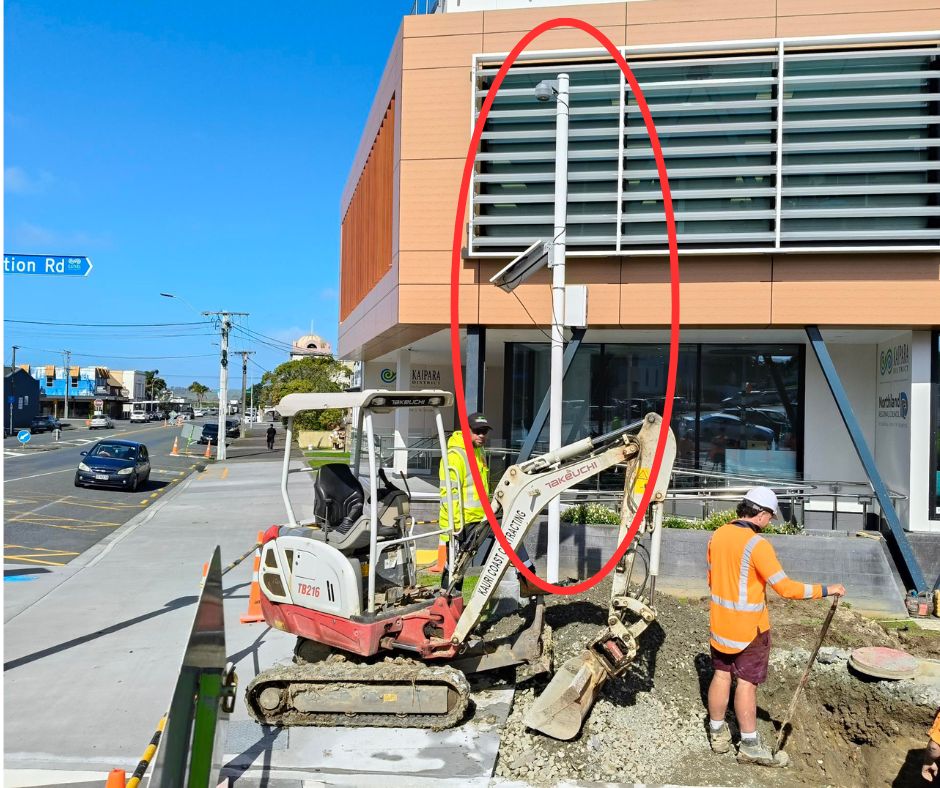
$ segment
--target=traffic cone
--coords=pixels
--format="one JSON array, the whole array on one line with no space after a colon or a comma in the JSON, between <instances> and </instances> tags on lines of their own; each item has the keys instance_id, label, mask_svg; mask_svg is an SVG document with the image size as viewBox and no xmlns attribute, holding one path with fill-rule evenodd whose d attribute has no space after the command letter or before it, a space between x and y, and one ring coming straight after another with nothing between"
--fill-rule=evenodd
<instances>
[{"instance_id":1,"label":"traffic cone","mask_svg":"<svg viewBox=\"0 0 940 788\"><path fill-rule=\"evenodd\" d=\"M211 459L211 438L208 439L207 447L205 451L204 456L206 459Z\"/></svg>"},{"instance_id":2,"label":"traffic cone","mask_svg":"<svg viewBox=\"0 0 940 788\"><path fill-rule=\"evenodd\" d=\"M174 441L173 446L171 452L171 456L179 456L178 443L178 437L174 437Z\"/></svg>"},{"instance_id":3,"label":"traffic cone","mask_svg":"<svg viewBox=\"0 0 940 788\"><path fill-rule=\"evenodd\" d=\"M260 601L261 595L259 583L259 574L261 557L260 548L260 544L264 537L264 533L259 531L257 537L257 541L259 545L255 552L253 563L252 583L250 588L248 609L247 613L240 617L240 623L253 623L265 621L261 608Z\"/></svg>"},{"instance_id":4,"label":"traffic cone","mask_svg":"<svg viewBox=\"0 0 940 788\"><path fill-rule=\"evenodd\" d=\"M431 573L442 573L447 563L447 543L440 543L438 550L438 558L437 563L430 567L427 571Z\"/></svg>"},{"instance_id":5,"label":"traffic cone","mask_svg":"<svg viewBox=\"0 0 940 788\"><path fill-rule=\"evenodd\" d=\"M125 780L125 771L121 769L112 769L107 779L105 788L125 788L126 783Z\"/></svg>"}]
</instances>

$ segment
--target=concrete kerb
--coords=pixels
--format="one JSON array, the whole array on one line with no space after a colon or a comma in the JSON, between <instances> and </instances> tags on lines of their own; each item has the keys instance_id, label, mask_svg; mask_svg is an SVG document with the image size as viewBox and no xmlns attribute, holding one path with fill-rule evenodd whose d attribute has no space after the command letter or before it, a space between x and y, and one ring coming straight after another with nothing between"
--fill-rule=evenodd
<instances>
[{"instance_id":1,"label":"concrete kerb","mask_svg":"<svg viewBox=\"0 0 940 788\"><path fill-rule=\"evenodd\" d=\"M39 591L25 600L23 605L11 615L7 616L7 605L4 606L4 623L8 624L57 588L67 582L84 569L92 567L105 557L119 542L126 538L138 528L153 519L160 510L175 498L195 480L196 474L192 473L182 483L172 488L152 504L75 558L60 570L38 578L36 584L29 584L29 591ZM6 598L10 596L8 591Z\"/></svg>"}]
</instances>

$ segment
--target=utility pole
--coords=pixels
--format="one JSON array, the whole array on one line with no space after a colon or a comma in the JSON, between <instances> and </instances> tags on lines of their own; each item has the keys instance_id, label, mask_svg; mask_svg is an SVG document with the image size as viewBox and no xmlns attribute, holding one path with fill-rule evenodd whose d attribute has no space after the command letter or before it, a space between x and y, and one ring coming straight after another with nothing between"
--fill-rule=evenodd
<instances>
[{"instance_id":1,"label":"utility pole","mask_svg":"<svg viewBox=\"0 0 940 788\"><path fill-rule=\"evenodd\" d=\"M12 361L10 383L10 389L9 396L11 401L10 403L10 434L13 435L13 415L16 402L15 387L16 363L16 352L20 346L12 345Z\"/></svg>"},{"instance_id":2,"label":"utility pole","mask_svg":"<svg viewBox=\"0 0 940 788\"><path fill-rule=\"evenodd\" d=\"M67 421L69 417L68 408L68 395L70 380L70 367L71 351L65 349L63 352L65 358L64 381L64 414L63 419Z\"/></svg>"},{"instance_id":3,"label":"utility pole","mask_svg":"<svg viewBox=\"0 0 940 788\"><path fill-rule=\"evenodd\" d=\"M228 342L232 316L247 316L248 313L220 311L222 312L203 312L203 316L216 316L220 318L221 341L219 406L217 460L221 461L226 459L226 435L228 399Z\"/></svg>"},{"instance_id":4,"label":"utility pole","mask_svg":"<svg viewBox=\"0 0 940 788\"><path fill-rule=\"evenodd\" d=\"M252 355L255 351L248 351L243 350L234 352L242 356L242 374L241 397L241 420L243 424L249 425L247 429L250 431L250 422L246 421L246 402L247 380L247 374L248 356Z\"/></svg>"}]
</instances>

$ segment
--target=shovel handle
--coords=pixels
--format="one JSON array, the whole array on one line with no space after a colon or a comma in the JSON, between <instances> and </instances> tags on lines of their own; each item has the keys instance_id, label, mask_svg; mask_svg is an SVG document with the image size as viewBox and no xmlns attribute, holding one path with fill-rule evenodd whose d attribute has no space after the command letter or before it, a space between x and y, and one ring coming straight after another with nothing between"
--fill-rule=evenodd
<instances>
[{"instance_id":1,"label":"shovel handle","mask_svg":"<svg viewBox=\"0 0 940 788\"><path fill-rule=\"evenodd\" d=\"M775 753L780 751L785 735L786 727L790 723L800 695L808 679L810 672L835 613L841 596L835 595L812 653L792 698L785 718L779 731L775 749Z\"/></svg>"}]
</instances>

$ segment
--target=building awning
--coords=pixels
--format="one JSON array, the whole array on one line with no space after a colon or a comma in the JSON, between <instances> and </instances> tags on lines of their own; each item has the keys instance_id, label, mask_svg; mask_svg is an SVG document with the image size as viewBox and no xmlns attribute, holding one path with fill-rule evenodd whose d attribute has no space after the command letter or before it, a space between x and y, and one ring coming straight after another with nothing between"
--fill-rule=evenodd
<instances>
[{"instance_id":1,"label":"building awning","mask_svg":"<svg viewBox=\"0 0 940 788\"><path fill-rule=\"evenodd\" d=\"M80 368L77 366L73 366L69 368L69 375L72 377L79 377L80 373Z\"/></svg>"},{"instance_id":2,"label":"building awning","mask_svg":"<svg viewBox=\"0 0 940 788\"><path fill-rule=\"evenodd\" d=\"M55 377L55 369L54 365L47 365L45 368L45 377Z\"/></svg>"},{"instance_id":3,"label":"building awning","mask_svg":"<svg viewBox=\"0 0 940 788\"><path fill-rule=\"evenodd\" d=\"M117 379L114 375L109 372L108 375L107 385L112 387L123 388L123 384L121 380Z\"/></svg>"}]
</instances>

